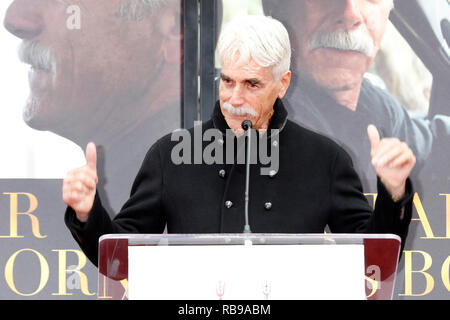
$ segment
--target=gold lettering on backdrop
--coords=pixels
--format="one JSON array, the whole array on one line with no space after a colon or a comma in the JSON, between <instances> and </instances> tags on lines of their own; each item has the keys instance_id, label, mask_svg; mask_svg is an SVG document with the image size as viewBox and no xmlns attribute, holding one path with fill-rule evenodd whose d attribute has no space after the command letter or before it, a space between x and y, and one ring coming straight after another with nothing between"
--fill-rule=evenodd
<instances>
[{"instance_id":1,"label":"gold lettering on backdrop","mask_svg":"<svg viewBox=\"0 0 450 320\"><path fill-rule=\"evenodd\" d=\"M450 194L438 194L446 197L446 211L445 215L446 237L436 237L433 232L429 221L427 215L425 211L418 193L415 193L413 199L413 204L418 214L418 218L412 218L411 221L418 221L421 223L425 233L425 237L419 237L422 239L450 239ZM363 193L367 198L371 196L373 200L372 203L372 207L374 207L377 199L377 193Z\"/></svg>"},{"instance_id":2,"label":"gold lettering on backdrop","mask_svg":"<svg viewBox=\"0 0 450 320\"><path fill-rule=\"evenodd\" d=\"M48 236L40 234L39 225L39 221L37 217L31 213L37 209L38 205L38 201L36 197L30 193L21 192L9 193L2 193L10 196L10 236L0 236L0 238L24 238L24 236L18 236L18 215L26 215L30 218L32 226L32 231L33 235L37 238L45 238ZM25 212L18 212L18 205L19 195L26 196L29 200L29 209Z\"/></svg>"},{"instance_id":3,"label":"gold lettering on backdrop","mask_svg":"<svg viewBox=\"0 0 450 320\"><path fill-rule=\"evenodd\" d=\"M128 299L128 280L126 279L124 279L120 281L121 284L125 290L126 294L126 298Z\"/></svg>"},{"instance_id":4,"label":"gold lettering on backdrop","mask_svg":"<svg viewBox=\"0 0 450 320\"><path fill-rule=\"evenodd\" d=\"M21 249L13 254L8 260L5 267L5 278L8 285L12 291L19 295L24 296L32 296L40 292L44 288L48 281L49 277L49 266L45 258L39 252L32 249ZM23 252L27 252L26 251L34 253L38 257L41 271L40 276L40 280L38 288L34 292L30 293L23 293L18 290L15 285L14 278L14 265L16 257Z\"/></svg>"},{"instance_id":5,"label":"gold lettering on backdrop","mask_svg":"<svg viewBox=\"0 0 450 320\"><path fill-rule=\"evenodd\" d=\"M371 289L371 293L366 297L368 298L372 297L376 292L377 290L381 289L381 270L379 266L375 265L371 265L367 267L366 272L366 277L365 275L366 281L366 288ZM367 274L371 274L368 277Z\"/></svg>"},{"instance_id":6,"label":"gold lettering on backdrop","mask_svg":"<svg viewBox=\"0 0 450 320\"><path fill-rule=\"evenodd\" d=\"M420 199L417 193L415 193L413 199L413 204L418 214L419 218L412 218L411 221L420 221L424 230L426 237L421 237L421 239L435 239L434 235L432 231L431 227L424 209Z\"/></svg>"},{"instance_id":7,"label":"gold lettering on backdrop","mask_svg":"<svg viewBox=\"0 0 450 320\"><path fill-rule=\"evenodd\" d=\"M405 292L402 294L398 294L401 296L424 296L430 293L434 288L434 279L429 273L425 272L431 267L432 263L432 258L427 252L421 251L413 251L415 250L407 251L405 249L404 253L405 269L404 267L405 281ZM412 279L413 273L418 273L424 275L426 285L425 290L421 293L413 293ZM423 256L424 262L424 267L420 270L412 270L412 258L413 254L419 254Z\"/></svg>"},{"instance_id":8,"label":"gold lettering on backdrop","mask_svg":"<svg viewBox=\"0 0 450 320\"><path fill-rule=\"evenodd\" d=\"M366 288L370 289L371 291L366 297L367 299L372 297L376 292L378 289L378 281L375 280L369 277L365 276L366 284Z\"/></svg>"},{"instance_id":9,"label":"gold lettering on backdrop","mask_svg":"<svg viewBox=\"0 0 450 320\"><path fill-rule=\"evenodd\" d=\"M111 292L109 292L109 288L114 284L116 284L116 280L114 280L110 279L103 275L99 275L99 283L101 280L102 284L102 289L100 289L100 283L99 285L99 289L98 298L101 299L109 299L118 298L116 293L112 293L116 296L110 296L106 294L111 294ZM121 297L119 297L123 299L125 296L128 300L128 279L124 279L119 281L122 286L124 289L124 293L121 293Z\"/></svg>"},{"instance_id":10,"label":"gold lettering on backdrop","mask_svg":"<svg viewBox=\"0 0 450 320\"><path fill-rule=\"evenodd\" d=\"M67 273L75 272L80 278L81 290L84 295L93 295L96 293L90 293L88 289L88 278L84 273L80 271L86 264L86 256L79 250L65 249L67 250L51 250L54 252L58 252L58 264L59 268L58 277L58 293L52 293L52 295L72 295L72 293L67 293ZM76 254L78 258L78 264L75 269L67 270L67 252L71 252Z\"/></svg>"},{"instance_id":11,"label":"gold lettering on backdrop","mask_svg":"<svg viewBox=\"0 0 450 320\"><path fill-rule=\"evenodd\" d=\"M112 299L113 297L107 295L108 287L107 283L108 283L112 280L103 275L99 273L99 283L98 288L99 290L98 295L98 299ZM100 280L102 283L101 287L100 285Z\"/></svg>"},{"instance_id":12,"label":"gold lettering on backdrop","mask_svg":"<svg viewBox=\"0 0 450 320\"><path fill-rule=\"evenodd\" d=\"M440 194L440 196L445 196L446 200L446 238L449 239L450 239L450 194Z\"/></svg>"},{"instance_id":13,"label":"gold lettering on backdrop","mask_svg":"<svg viewBox=\"0 0 450 320\"><path fill-rule=\"evenodd\" d=\"M449 292L450 290L450 281L449 277L450 269L450 256L448 256L444 262L441 269L441 277L444 285Z\"/></svg>"}]
</instances>

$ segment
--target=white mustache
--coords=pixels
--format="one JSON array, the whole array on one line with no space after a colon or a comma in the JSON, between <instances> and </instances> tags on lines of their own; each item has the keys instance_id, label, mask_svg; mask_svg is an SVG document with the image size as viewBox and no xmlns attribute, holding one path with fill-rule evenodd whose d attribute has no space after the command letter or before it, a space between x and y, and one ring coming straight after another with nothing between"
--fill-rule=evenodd
<instances>
[{"instance_id":1,"label":"white mustache","mask_svg":"<svg viewBox=\"0 0 450 320\"><path fill-rule=\"evenodd\" d=\"M308 46L311 51L316 49L323 48L330 48L338 50L349 51L355 51L363 54L370 57L374 54L375 46L373 40L361 29L354 30L349 32L340 29L335 31L325 32L319 32L315 34L313 38L309 40Z\"/></svg>"},{"instance_id":2,"label":"white mustache","mask_svg":"<svg viewBox=\"0 0 450 320\"><path fill-rule=\"evenodd\" d=\"M51 50L40 45L36 41L25 40L20 44L18 52L20 61L24 63L29 64L33 67L37 69L46 71L55 74L56 72L56 60Z\"/></svg>"},{"instance_id":3,"label":"white mustache","mask_svg":"<svg viewBox=\"0 0 450 320\"><path fill-rule=\"evenodd\" d=\"M231 104L227 102L226 101L223 105L223 106L227 112L233 115L240 116L246 116L246 115L250 117L255 118L258 116L258 113L252 109L248 107L242 106L244 107L236 107Z\"/></svg>"}]
</instances>

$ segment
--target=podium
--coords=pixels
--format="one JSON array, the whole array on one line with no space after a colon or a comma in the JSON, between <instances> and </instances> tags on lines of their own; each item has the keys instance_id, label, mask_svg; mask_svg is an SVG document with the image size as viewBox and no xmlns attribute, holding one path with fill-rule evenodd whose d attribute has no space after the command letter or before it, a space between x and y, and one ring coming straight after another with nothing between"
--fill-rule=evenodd
<instances>
[{"instance_id":1,"label":"podium","mask_svg":"<svg viewBox=\"0 0 450 320\"><path fill-rule=\"evenodd\" d=\"M262 300L351 299L388 300L392 299L399 257L401 240L398 236L389 234L122 234L103 235L99 241L99 256L98 299L195 300Z\"/></svg>"}]
</instances>

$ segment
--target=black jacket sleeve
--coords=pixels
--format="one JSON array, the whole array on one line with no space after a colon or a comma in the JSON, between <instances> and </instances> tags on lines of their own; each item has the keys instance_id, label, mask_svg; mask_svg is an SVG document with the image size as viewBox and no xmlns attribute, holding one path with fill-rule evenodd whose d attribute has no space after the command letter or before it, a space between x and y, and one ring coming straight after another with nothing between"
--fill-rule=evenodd
<instances>
[{"instance_id":1,"label":"black jacket sleeve","mask_svg":"<svg viewBox=\"0 0 450 320\"><path fill-rule=\"evenodd\" d=\"M348 233L389 233L398 235L402 241L402 248L405 242L412 213L412 207L413 189L410 179L407 179L406 186L406 191L404 197L395 203L391 196L379 179L377 180L378 193L374 210L373 211L363 193L362 186L358 176L353 167L351 159L345 151L341 149L337 152L335 160L330 173L333 177L330 189L330 193L332 198L331 204L332 216L330 226L331 232Z\"/></svg>"},{"instance_id":2,"label":"black jacket sleeve","mask_svg":"<svg viewBox=\"0 0 450 320\"><path fill-rule=\"evenodd\" d=\"M164 231L166 220L161 203L161 199L163 191L163 178L158 143L155 143L149 150L137 175L133 184L129 200L125 203L120 212L112 219L102 205L101 200L97 192L94 203L86 223L81 223L76 217L74 210L70 207L66 208L65 218L65 222L70 231L82 250L93 264L98 266L98 242L100 237L105 234L126 233L161 233Z\"/></svg>"}]
</instances>

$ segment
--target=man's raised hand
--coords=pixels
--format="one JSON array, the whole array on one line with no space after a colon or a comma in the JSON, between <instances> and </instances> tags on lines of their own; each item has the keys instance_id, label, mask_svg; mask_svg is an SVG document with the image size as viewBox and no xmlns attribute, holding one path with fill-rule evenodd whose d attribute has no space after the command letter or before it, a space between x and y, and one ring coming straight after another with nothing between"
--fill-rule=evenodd
<instances>
[{"instance_id":1,"label":"man's raised hand","mask_svg":"<svg viewBox=\"0 0 450 320\"><path fill-rule=\"evenodd\" d=\"M403 197L405 191L406 181L410 174L416 162L416 159L412 151L405 142L402 142L395 138L387 138L381 139L377 128L373 125L369 125L367 130L371 146L371 154L372 164L375 169L377 175L395 201Z\"/></svg>"},{"instance_id":2,"label":"man's raised hand","mask_svg":"<svg viewBox=\"0 0 450 320\"><path fill-rule=\"evenodd\" d=\"M95 143L89 142L86 148L86 165L76 169L69 171L63 182L62 193L63 201L75 211L78 219L82 222L86 222L93 205L96 192L96 186L98 182L97 169L97 155Z\"/></svg>"}]
</instances>

